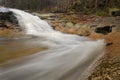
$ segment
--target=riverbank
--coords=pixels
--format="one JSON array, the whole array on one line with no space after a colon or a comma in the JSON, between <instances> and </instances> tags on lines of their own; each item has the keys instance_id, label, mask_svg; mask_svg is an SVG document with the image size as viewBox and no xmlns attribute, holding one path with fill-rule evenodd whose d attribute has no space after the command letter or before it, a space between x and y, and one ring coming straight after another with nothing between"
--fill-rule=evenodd
<instances>
[{"instance_id":1,"label":"riverbank","mask_svg":"<svg viewBox=\"0 0 120 80\"><path fill-rule=\"evenodd\" d=\"M120 78L120 46L120 22L120 18L119 16L115 17L102 17L91 15L87 15L69 14L56 14L54 17L53 15L46 18L44 19L55 29L61 31L65 33L76 34L81 36L85 36L90 38L94 40L100 39L104 39L106 42L106 47L105 56L100 60L100 64L96 67L92 74L92 75L89 76L88 80L119 80ZM95 31L98 29L100 29L100 31ZM107 29L104 28L106 27Z\"/></svg>"}]
</instances>

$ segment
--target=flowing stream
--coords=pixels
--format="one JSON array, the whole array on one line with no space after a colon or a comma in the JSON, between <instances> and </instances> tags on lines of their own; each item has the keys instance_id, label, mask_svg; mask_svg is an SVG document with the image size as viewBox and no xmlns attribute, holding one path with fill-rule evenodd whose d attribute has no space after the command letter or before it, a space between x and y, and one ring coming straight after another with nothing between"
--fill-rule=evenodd
<instances>
[{"instance_id":1,"label":"flowing stream","mask_svg":"<svg viewBox=\"0 0 120 80\"><path fill-rule=\"evenodd\" d=\"M29 35L36 36L35 39L33 38L25 42L27 45L25 46L33 47L41 45L48 47L48 49L43 51L38 52L26 57L22 58L20 58L18 62L16 64L6 67L0 67L0 80L78 80L82 78L83 77L79 77L82 75L92 66L93 68L93 63L100 58L103 54L104 45L104 41L102 40L93 41L87 38L75 35L67 34L56 31L45 21L40 19L39 17L35 16L23 11L17 9L13 9L9 8L8 11L12 11L17 18L18 21L20 26L24 29L26 35ZM25 47L24 45L19 45L21 44L21 43L18 45L15 45L19 47L18 51L23 47L21 46ZM14 62L15 60L11 61L9 62ZM35 43L34 45L31 43ZM84 77L88 77L87 75ZM37 40L36 38L37 36Z\"/></svg>"}]
</instances>

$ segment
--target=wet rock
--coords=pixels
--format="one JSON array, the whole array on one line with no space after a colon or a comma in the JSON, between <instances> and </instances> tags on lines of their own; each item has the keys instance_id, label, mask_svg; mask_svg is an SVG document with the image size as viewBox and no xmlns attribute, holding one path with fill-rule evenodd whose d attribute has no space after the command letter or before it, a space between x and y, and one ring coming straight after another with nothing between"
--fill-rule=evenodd
<instances>
[{"instance_id":1,"label":"wet rock","mask_svg":"<svg viewBox=\"0 0 120 80\"><path fill-rule=\"evenodd\" d=\"M14 16L12 12L3 12L5 13L1 12L0 13L0 20L4 20L10 22L14 24L18 24L17 18Z\"/></svg>"},{"instance_id":2,"label":"wet rock","mask_svg":"<svg viewBox=\"0 0 120 80\"><path fill-rule=\"evenodd\" d=\"M70 28L74 27L74 24L71 22L67 22L65 26L66 28Z\"/></svg>"},{"instance_id":3,"label":"wet rock","mask_svg":"<svg viewBox=\"0 0 120 80\"><path fill-rule=\"evenodd\" d=\"M5 28L18 27L18 23L17 19L12 12L8 11L10 12L0 12L0 27Z\"/></svg>"},{"instance_id":4,"label":"wet rock","mask_svg":"<svg viewBox=\"0 0 120 80\"><path fill-rule=\"evenodd\" d=\"M19 27L17 18L14 16L13 12L12 12L7 9L7 11L5 8L4 13L2 8L2 11L0 7L0 37L5 37L9 36L13 37L11 36L16 36L20 34L21 35L23 31L24 30L20 27Z\"/></svg>"},{"instance_id":5,"label":"wet rock","mask_svg":"<svg viewBox=\"0 0 120 80\"><path fill-rule=\"evenodd\" d=\"M114 11L111 13L113 17L114 16L120 16L120 10L118 11Z\"/></svg>"},{"instance_id":6,"label":"wet rock","mask_svg":"<svg viewBox=\"0 0 120 80\"><path fill-rule=\"evenodd\" d=\"M111 32L112 32L112 26L106 26L102 27L99 27L95 29L96 34L97 33L100 33L105 35Z\"/></svg>"},{"instance_id":7,"label":"wet rock","mask_svg":"<svg viewBox=\"0 0 120 80\"><path fill-rule=\"evenodd\" d=\"M110 32L111 32L110 29L106 31L103 30L103 31L98 30L100 26L101 28L104 27L109 26L110 27L111 26L112 27L112 31L116 31L120 30L120 17L118 16L116 17L109 17L99 18L95 20L91 25L90 23L90 27L94 29L96 31L94 32L106 34ZM97 30L97 28L98 28L98 29Z\"/></svg>"}]
</instances>

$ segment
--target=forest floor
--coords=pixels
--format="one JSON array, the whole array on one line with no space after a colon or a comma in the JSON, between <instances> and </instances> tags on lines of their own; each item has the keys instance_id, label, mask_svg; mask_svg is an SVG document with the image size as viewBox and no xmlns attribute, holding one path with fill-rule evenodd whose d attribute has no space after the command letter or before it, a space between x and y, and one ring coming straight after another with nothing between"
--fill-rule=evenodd
<instances>
[{"instance_id":1,"label":"forest floor","mask_svg":"<svg viewBox=\"0 0 120 80\"><path fill-rule=\"evenodd\" d=\"M106 43L106 49L104 57L100 60L100 64L94 69L93 73L89 76L88 80L120 80L120 18L119 16L115 17L102 17L91 15L86 15L70 14L55 14L57 15L50 17L52 18L45 18L45 20L49 22L53 27L55 29L61 31L65 33L76 34L81 36L85 36L90 38L94 40L100 39L104 39ZM95 32L95 29L99 27L106 27L108 26L115 26L113 27L112 27L112 31L107 33L108 34L104 34L104 32L98 33Z\"/></svg>"}]
</instances>

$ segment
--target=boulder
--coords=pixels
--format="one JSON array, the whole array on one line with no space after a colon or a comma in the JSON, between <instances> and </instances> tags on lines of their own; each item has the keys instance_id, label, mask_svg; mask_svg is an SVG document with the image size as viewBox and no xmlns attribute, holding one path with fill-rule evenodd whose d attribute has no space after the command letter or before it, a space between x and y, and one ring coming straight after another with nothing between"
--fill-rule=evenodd
<instances>
[{"instance_id":1,"label":"boulder","mask_svg":"<svg viewBox=\"0 0 120 80\"><path fill-rule=\"evenodd\" d=\"M76 23L75 26L75 28L79 28L85 24L81 23Z\"/></svg>"},{"instance_id":2,"label":"boulder","mask_svg":"<svg viewBox=\"0 0 120 80\"><path fill-rule=\"evenodd\" d=\"M111 14L113 16L120 16L120 10L118 11L112 11Z\"/></svg>"},{"instance_id":3,"label":"boulder","mask_svg":"<svg viewBox=\"0 0 120 80\"><path fill-rule=\"evenodd\" d=\"M1 12L0 13L0 20L4 20L10 22L14 24L18 24L17 18L14 16L12 12L3 12L5 13Z\"/></svg>"},{"instance_id":4,"label":"boulder","mask_svg":"<svg viewBox=\"0 0 120 80\"><path fill-rule=\"evenodd\" d=\"M115 27L113 26L106 26L102 27L99 27L95 29L96 34L97 33L100 33L105 35L111 32L112 32L112 27Z\"/></svg>"},{"instance_id":5,"label":"boulder","mask_svg":"<svg viewBox=\"0 0 120 80\"><path fill-rule=\"evenodd\" d=\"M71 22L67 22L65 26L67 28L73 28L74 26L75 25Z\"/></svg>"},{"instance_id":6,"label":"boulder","mask_svg":"<svg viewBox=\"0 0 120 80\"><path fill-rule=\"evenodd\" d=\"M0 12L0 27L5 28L18 27L18 23L17 19L13 14L11 11L5 11L7 12L3 11L5 12ZM0 11L1 11L1 10L0 9Z\"/></svg>"}]
</instances>

